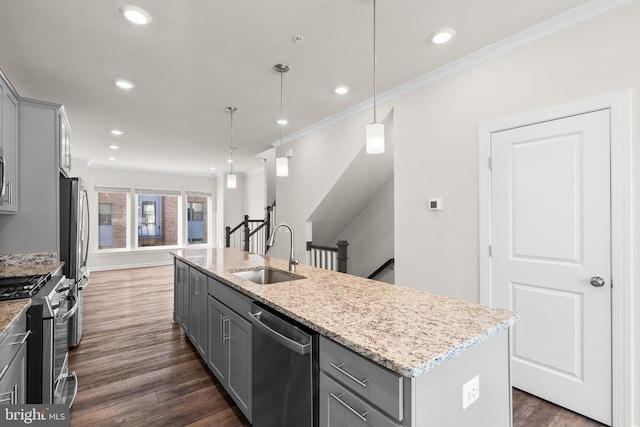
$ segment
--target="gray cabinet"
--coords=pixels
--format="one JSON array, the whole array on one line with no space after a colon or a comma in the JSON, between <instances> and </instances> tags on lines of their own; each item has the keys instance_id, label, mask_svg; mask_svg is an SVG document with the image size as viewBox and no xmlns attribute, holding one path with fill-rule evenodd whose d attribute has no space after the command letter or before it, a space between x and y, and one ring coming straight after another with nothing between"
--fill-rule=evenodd
<instances>
[{"instance_id":1,"label":"gray cabinet","mask_svg":"<svg viewBox=\"0 0 640 427\"><path fill-rule=\"evenodd\" d=\"M320 371L320 427L337 427L359 425L367 425L377 427L387 427L400 426L404 418L404 377L381 366L324 337L320 337L320 354L319 359Z\"/></svg>"},{"instance_id":2,"label":"gray cabinet","mask_svg":"<svg viewBox=\"0 0 640 427\"><path fill-rule=\"evenodd\" d=\"M0 404L15 405L24 404L26 400L26 341L29 334L26 329L26 315L23 314L10 329L6 337L0 344Z\"/></svg>"},{"instance_id":3,"label":"gray cabinet","mask_svg":"<svg viewBox=\"0 0 640 427\"><path fill-rule=\"evenodd\" d=\"M180 325L209 367L249 421L251 421L252 386L251 365L251 345L252 339L250 322L244 316L248 316L252 300L175 257L174 272L174 321Z\"/></svg>"},{"instance_id":4,"label":"gray cabinet","mask_svg":"<svg viewBox=\"0 0 640 427\"><path fill-rule=\"evenodd\" d=\"M402 426L398 422L393 420L380 411L375 408L371 403L355 394L347 387L339 383L327 375L323 371L320 374L320 390L319 415L321 427L351 427L357 425L363 425L377 427L398 427Z\"/></svg>"},{"instance_id":5,"label":"gray cabinet","mask_svg":"<svg viewBox=\"0 0 640 427\"><path fill-rule=\"evenodd\" d=\"M225 315L228 309L221 303L212 297L208 295L208 337L209 335L207 364L214 374L223 385L227 382L228 360L228 349L226 343L226 339L224 335L224 331L226 322Z\"/></svg>"},{"instance_id":6,"label":"gray cabinet","mask_svg":"<svg viewBox=\"0 0 640 427\"><path fill-rule=\"evenodd\" d=\"M198 270L191 268L189 275L189 336L192 342L196 347L201 356L206 358L207 339L207 276Z\"/></svg>"},{"instance_id":7,"label":"gray cabinet","mask_svg":"<svg viewBox=\"0 0 640 427\"><path fill-rule=\"evenodd\" d=\"M174 321L182 327L185 332L188 330L189 310L189 301L188 297L189 291L189 266L185 263L175 258L174 281Z\"/></svg>"},{"instance_id":8,"label":"gray cabinet","mask_svg":"<svg viewBox=\"0 0 640 427\"><path fill-rule=\"evenodd\" d=\"M8 81L3 76L0 72L0 156L4 161L0 166L0 186L2 186L0 193L0 213L16 213L18 210L18 104L17 97L13 91Z\"/></svg>"},{"instance_id":9,"label":"gray cabinet","mask_svg":"<svg viewBox=\"0 0 640 427\"><path fill-rule=\"evenodd\" d=\"M208 296L208 326L209 334L207 364L249 421L251 421L252 382L251 371L252 367L251 344L251 325L249 321L229 307L226 303L232 306L251 304L249 299L230 289L209 277L209 289L222 289L222 293L214 292L220 299L215 298L211 295Z\"/></svg>"},{"instance_id":10,"label":"gray cabinet","mask_svg":"<svg viewBox=\"0 0 640 427\"><path fill-rule=\"evenodd\" d=\"M19 211L13 215L0 215L0 253L17 253L50 252L60 253L59 182L60 171L59 156L60 119L64 112L61 105L18 97L18 147Z\"/></svg>"}]
</instances>

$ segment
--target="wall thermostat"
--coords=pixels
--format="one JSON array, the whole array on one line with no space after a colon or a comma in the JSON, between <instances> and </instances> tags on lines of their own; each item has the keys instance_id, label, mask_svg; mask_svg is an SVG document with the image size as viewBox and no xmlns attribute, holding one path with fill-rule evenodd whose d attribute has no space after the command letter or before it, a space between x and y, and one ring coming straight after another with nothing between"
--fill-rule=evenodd
<instances>
[{"instance_id":1,"label":"wall thermostat","mask_svg":"<svg viewBox=\"0 0 640 427\"><path fill-rule=\"evenodd\" d=\"M432 199L429 199L428 204L429 211L430 210L435 210L439 211L443 210L443 199L441 198L436 198Z\"/></svg>"}]
</instances>

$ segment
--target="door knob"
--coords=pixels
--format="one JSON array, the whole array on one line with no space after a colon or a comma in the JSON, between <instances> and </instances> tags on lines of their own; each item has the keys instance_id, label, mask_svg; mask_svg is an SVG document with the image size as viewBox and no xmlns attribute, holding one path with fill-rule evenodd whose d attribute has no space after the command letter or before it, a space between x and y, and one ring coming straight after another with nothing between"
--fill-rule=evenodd
<instances>
[{"instance_id":1,"label":"door knob","mask_svg":"<svg viewBox=\"0 0 640 427\"><path fill-rule=\"evenodd\" d=\"M600 287L604 286L605 282L603 278L596 276L595 276L591 278L590 282L592 286L596 287Z\"/></svg>"}]
</instances>

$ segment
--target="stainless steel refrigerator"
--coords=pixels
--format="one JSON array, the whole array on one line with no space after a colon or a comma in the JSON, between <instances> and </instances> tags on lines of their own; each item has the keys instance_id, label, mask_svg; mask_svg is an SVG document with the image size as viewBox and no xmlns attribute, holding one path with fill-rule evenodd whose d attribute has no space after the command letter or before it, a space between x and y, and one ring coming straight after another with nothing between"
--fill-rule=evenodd
<instances>
[{"instance_id":1,"label":"stainless steel refrigerator","mask_svg":"<svg viewBox=\"0 0 640 427\"><path fill-rule=\"evenodd\" d=\"M79 344L82 334L83 289L88 285L88 271L86 267L89 239L89 224L88 199L82 178L76 177L67 177L60 174L60 260L65 262L62 273L67 277L70 289L69 298L76 299L78 304L78 309L75 315L69 320L69 344L71 348Z\"/></svg>"}]
</instances>

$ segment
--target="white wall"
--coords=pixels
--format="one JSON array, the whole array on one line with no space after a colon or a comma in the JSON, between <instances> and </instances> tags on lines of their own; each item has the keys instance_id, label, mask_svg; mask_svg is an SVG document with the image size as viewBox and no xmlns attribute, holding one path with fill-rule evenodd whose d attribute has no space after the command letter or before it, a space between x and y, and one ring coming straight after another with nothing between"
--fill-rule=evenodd
<instances>
[{"instance_id":1,"label":"white wall","mask_svg":"<svg viewBox=\"0 0 640 427\"><path fill-rule=\"evenodd\" d=\"M216 211L216 177L195 176L126 169L100 168L89 166L85 171L81 166L77 170L78 174L86 172L85 180L88 193L91 218L90 225L91 231L90 248L87 263L89 270L124 268L153 265L166 264L172 261L168 249L144 248L136 250L120 250L98 251L98 227L97 220L98 204L97 193L95 187L109 187L128 188L135 192L135 188L192 191L211 193L213 202L213 210ZM72 170L76 173L76 169Z\"/></svg>"},{"instance_id":2,"label":"white wall","mask_svg":"<svg viewBox=\"0 0 640 427\"><path fill-rule=\"evenodd\" d=\"M243 221L245 213L245 188L246 176L237 175L237 187L234 189L230 189L226 187L226 176L220 180L224 182L222 188L224 197L223 206L224 218L223 222L225 227L227 226L234 227Z\"/></svg>"},{"instance_id":3,"label":"white wall","mask_svg":"<svg viewBox=\"0 0 640 427\"><path fill-rule=\"evenodd\" d=\"M345 240L349 243L348 250L348 273L363 277L367 277L390 258L394 258L394 182L392 179L358 216L340 233L339 240ZM379 275L375 279L390 283L394 283L393 269Z\"/></svg>"},{"instance_id":4,"label":"white wall","mask_svg":"<svg viewBox=\"0 0 640 427\"><path fill-rule=\"evenodd\" d=\"M311 240L313 236L306 236L306 222L364 145L365 126L371 121L371 113L359 115L356 120L358 125L354 126L351 120L340 122L332 126L323 128L314 133L302 137L287 144L287 149L293 149L295 156L289 160L289 177L276 177L277 213L277 223L286 222L295 229L295 253L304 252L306 241ZM270 250L269 255L288 258L288 238L279 237L276 245ZM380 110L380 116L384 117L387 111Z\"/></svg>"},{"instance_id":5,"label":"white wall","mask_svg":"<svg viewBox=\"0 0 640 427\"><path fill-rule=\"evenodd\" d=\"M394 110L395 144L395 231L396 283L471 301L478 301L478 124L627 89L633 89L634 135L640 135L638 91L640 87L640 57L637 53L640 36L640 2L636 1L627 6L514 50L402 96L380 106L379 110ZM293 224L297 231L296 246L303 245L306 214L331 183L337 171L342 169L362 143L366 124L370 121L370 113L356 115L290 142L297 155L290 163L291 176L277 181L279 218ZM636 331L633 384L634 424L640 425L640 335ZM634 291L633 329L640 332L640 291ZM443 197L445 210L436 214L427 210L426 203L430 197ZM640 149L634 151L634 182L640 182ZM635 212L640 212L640 184L633 188ZM640 234L636 231L633 237L635 253L640 251ZM636 276L640 274L640 256L634 256ZM635 230L640 230L640 215L635 214ZM429 280L424 279L424 271L429 271Z\"/></svg>"},{"instance_id":6,"label":"white wall","mask_svg":"<svg viewBox=\"0 0 640 427\"><path fill-rule=\"evenodd\" d=\"M245 198L244 202L246 215L247 213L251 219L262 219L265 217L266 195L266 182L265 169L264 167L245 175Z\"/></svg>"}]
</instances>

